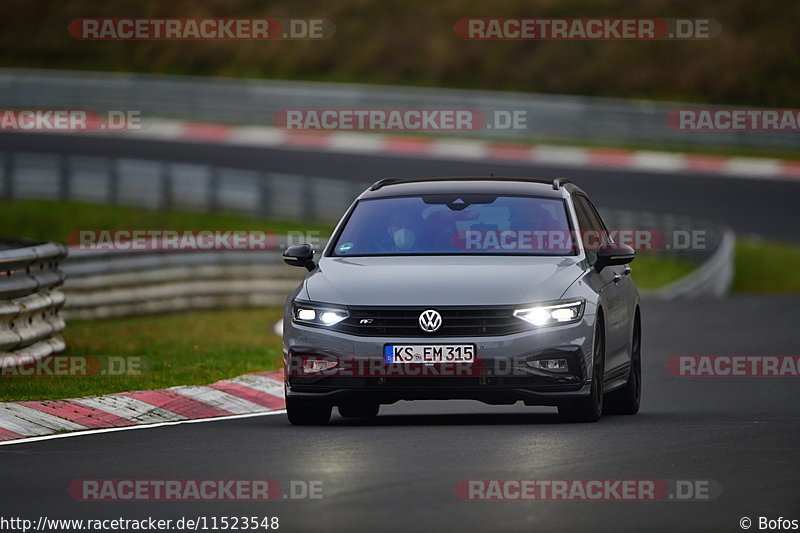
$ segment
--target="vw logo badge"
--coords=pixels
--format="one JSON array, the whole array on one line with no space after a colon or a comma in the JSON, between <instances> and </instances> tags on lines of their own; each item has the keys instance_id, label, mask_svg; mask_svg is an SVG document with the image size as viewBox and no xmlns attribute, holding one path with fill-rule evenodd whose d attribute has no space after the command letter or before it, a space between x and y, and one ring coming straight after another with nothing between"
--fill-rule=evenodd
<instances>
[{"instance_id":1,"label":"vw logo badge","mask_svg":"<svg viewBox=\"0 0 800 533\"><path fill-rule=\"evenodd\" d=\"M442 317L436 310L427 310L422 312L419 318L419 325L422 330L426 332L432 333L438 330L442 324Z\"/></svg>"}]
</instances>

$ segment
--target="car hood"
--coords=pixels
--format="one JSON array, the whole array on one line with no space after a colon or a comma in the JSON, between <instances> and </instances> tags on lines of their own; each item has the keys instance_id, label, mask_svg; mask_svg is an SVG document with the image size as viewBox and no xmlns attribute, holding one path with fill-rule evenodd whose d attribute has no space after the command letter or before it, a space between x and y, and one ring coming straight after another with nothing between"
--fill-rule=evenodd
<instances>
[{"instance_id":1,"label":"car hood","mask_svg":"<svg viewBox=\"0 0 800 533\"><path fill-rule=\"evenodd\" d=\"M313 301L345 305L384 306L505 305L510 305L558 299L583 271L575 257L456 256L393 256L389 257L376 257L322 258L318 268L307 277L302 296Z\"/></svg>"}]
</instances>

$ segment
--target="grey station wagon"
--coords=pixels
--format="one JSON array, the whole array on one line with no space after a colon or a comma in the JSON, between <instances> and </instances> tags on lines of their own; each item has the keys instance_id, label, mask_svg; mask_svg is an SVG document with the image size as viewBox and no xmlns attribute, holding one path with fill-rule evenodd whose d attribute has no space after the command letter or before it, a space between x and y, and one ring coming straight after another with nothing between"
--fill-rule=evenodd
<instances>
[{"instance_id":1,"label":"grey station wagon","mask_svg":"<svg viewBox=\"0 0 800 533\"><path fill-rule=\"evenodd\" d=\"M635 414L639 409L641 389L641 336L639 295L630 275L634 249L614 241L585 192L567 180L461 177L417 179L383 178L360 195L345 214L316 262L310 244L291 245L282 255L288 264L307 268L309 274L286 301L283 335L286 405L289 421L294 424L326 424L335 405L343 417L376 417L381 405L403 400L472 399L487 403L557 406L560 415L570 421L596 422L602 414Z\"/></svg>"}]
</instances>

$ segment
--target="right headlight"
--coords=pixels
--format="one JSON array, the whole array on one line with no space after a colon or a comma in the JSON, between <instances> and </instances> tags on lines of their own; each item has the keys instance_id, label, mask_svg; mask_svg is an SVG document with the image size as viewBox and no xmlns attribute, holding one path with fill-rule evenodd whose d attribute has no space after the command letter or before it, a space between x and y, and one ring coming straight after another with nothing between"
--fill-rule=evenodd
<instances>
[{"instance_id":1,"label":"right headlight","mask_svg":"<svg viewBox=\"0 0 800 533\"><path fill-rule=\"evenodd\" d=\"M545 326L577 322L582 318L585 306L585 301L581 299L554 303L538 304L521 307L514 311L514 316L522 319L536 326Z\"/></svg>"},{"instance_id":2,"label":"right headlight","mask_svg":"<svg viewBox=\"0 0 800 533\"><path fill-rule=\"evenodd\" d=\"M324 307L304 302L294 302L292 316L296 322L322 326L331 326L345 319L349 316L346 309L330 307Z\"/></svg>"}]
</instances>

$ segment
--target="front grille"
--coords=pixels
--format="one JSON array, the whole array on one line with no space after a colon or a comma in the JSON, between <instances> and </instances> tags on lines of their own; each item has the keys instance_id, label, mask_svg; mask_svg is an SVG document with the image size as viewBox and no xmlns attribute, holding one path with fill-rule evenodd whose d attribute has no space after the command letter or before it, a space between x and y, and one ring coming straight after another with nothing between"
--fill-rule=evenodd
<instances>
[{"instance_id":1,"label":"front grille","mask_svg":"<svg viewBox=\"0 0 800 533\"><path fill-rule=\"evenodd\" d=\"M497 307L476 307L348 307L349 317L335 325L332 329L345 333L362 336L401 337L463 337L508 335L528 329L526 322L513 316L514 306ZM420 328L418 320L421 313L428 309L434 309L442 315L442 325L435 333L428 333ZM361 323L370 319L371 323Z\"/></svg>"}]
</instances>

